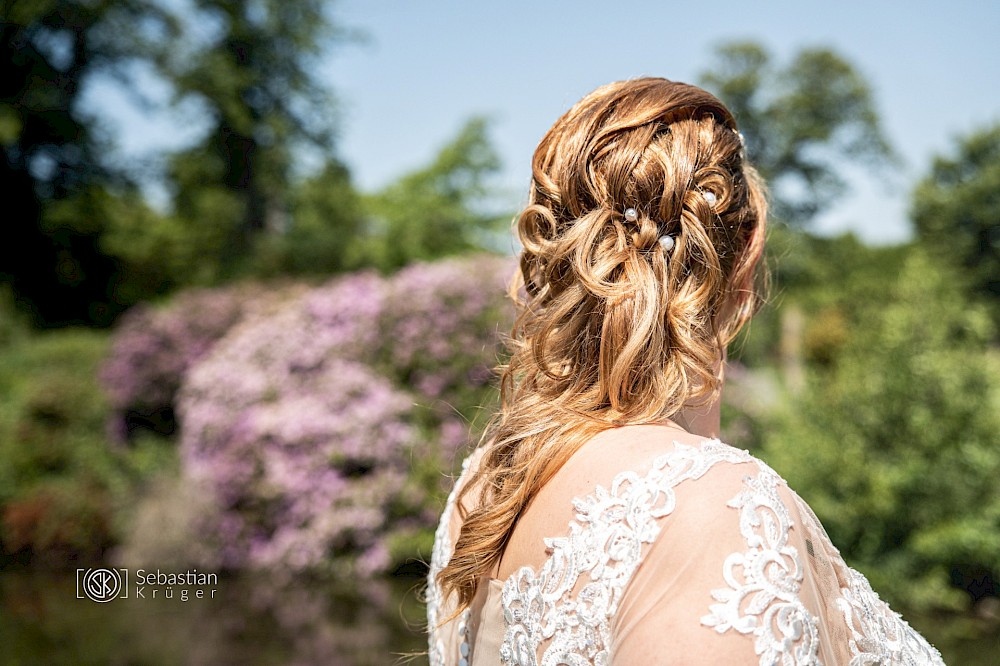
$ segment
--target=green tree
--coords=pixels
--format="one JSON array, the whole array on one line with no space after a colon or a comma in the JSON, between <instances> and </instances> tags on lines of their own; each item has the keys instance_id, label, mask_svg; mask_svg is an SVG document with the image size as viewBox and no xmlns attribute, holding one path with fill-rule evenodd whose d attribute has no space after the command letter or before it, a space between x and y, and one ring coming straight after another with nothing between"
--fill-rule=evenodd
<instances>
[{"instance_id":1,"label":"green tree","mask_svg":"<svg viewBox=\"0 0 1000 666\"><path fill-rule=\"evenodd\" d=\"M284 274L323 275L359 268L365 264L366 227L361 197L354 188L348 170L336 162L330 161L323 170L295 184L288 194L289 228L280 234L264 234L258 237L254 252L255 272L263 276Z\"/></svg>"},{"instance_id":2,"label":"green tree","mask_svg":"<svg viewBox=\"0 0 1000 666\"><path fill-rule=\"evenodd\" d=\"M252 253L262 235L279 235L292 227L291 192L297 175L296 163L311 156L317 164L335 164L326 170L327 176L337 171L334 154L335 124L333 95L319 79L319 58L339 36L328 16L328 5L320 0L265 0L250 3L239 0L195 0L186 25L201 27L185 31L186 39L177 45L165 71L180 100L195 100L205 107L211 124L202 142L171 157L169 175L175 192L174 211L200 255L188 258L197 279L204 282L252 271Z\"/></svg>"},{"instance_id":3,"label":"green tree","mask_svg":"<svg viewBox=\"0 0 1000 666\"><path fill-rule=\"evenodd\" d=\"M831 49L803 49L784 67L776 66L764 47L754 42L735 42L718 48L716 64L700 77L703 84L720 96L735 114L746 143L748 155L773 189L776 218L794 225L803 226L832 203L845 189L845 182L838 172L843 164L854 163L870 167L886 165L893 160L891 149L883 134L871 91L863 76L848 62Z\"/></svg>"},{"instance_id":4,"label":"green tree","mask_svg":"<svg viewBox=\"0 0 1000 666\"><path fill-rule=\"evenodd\" d=\"M767 367L779 362L784 366L825 366L834 363L845 345L849 343L849 330L857 322L862 322L885 305L881 297L886 276L898 273L910 251L906 246L867 246L851 233L830 237L819 236L784 226L774 226L768 237L769 273L772 284L768 301L733 347L731 356L753 367Z\"/></svg>"},{"instance_id":5,"label":"green tree","mask_svg":"<svg viewBox=\"0 0 1000 666\"><path fill-rule=\"evenodd\" d=\"M405 175L382 190L368 197L366 203L371 219L367 251L368 261L384 270L392 270L415 260L436 258L490 245L491 237L498 229L504 217L485 210L490 193L489 178L500 169L500 161L488 137L488 125L486 119L476 118L469 121L452 141L443 147L430 164Z\"/></svg>"},{"instance_id":6,"label":"green tree","mask_svg":"<svg viewBox=\"0 0 1000 666\"><path fill-rule=\"evenodd\" d=\"M80 0L49 0L42 2L10 0L1 5L0 37L0 192L8 215L5 241L0 244L0 282L10 283L20 308L30 313L36 326L57 326L70 323L108 324L126 304L117 290L121 278L119 262L104 253L100 241L107 224L109 190L129 190L124 170L112 167L102 159L106 147L101 140L96 121L81 108L81 93L89 78L101 73L127 79L129 67L139 60L155 61L157 44L166 43L175 26L169 16L151 0L123 0L116 2L91 2Z\"/></svg>"},{"instance_id":7,"label":"green tree","mask_svg":"<svg viewBox=\"0 0 1000 666\"><path fill-rule=\"evenodd\" d=\"M961 270L974 294L987 299L993 309L996 320L1000 324L1000 123L959 139L953 155L937 157L929 173L916 188L911 213L918 239L935 258Z\"/></svg>"}]
</instances>

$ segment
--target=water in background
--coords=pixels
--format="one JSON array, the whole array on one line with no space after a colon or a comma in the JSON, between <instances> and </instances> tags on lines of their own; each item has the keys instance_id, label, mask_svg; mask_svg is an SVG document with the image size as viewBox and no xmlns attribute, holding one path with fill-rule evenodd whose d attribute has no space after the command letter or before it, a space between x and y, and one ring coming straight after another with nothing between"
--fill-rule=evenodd
<instances>
[{"instance_id":1,"label":"water in background","mask_svg":"<svg viewBox=\"0 0 1000 666\"><path fill-rule=\"evenodd\" d=\"M409 658L401 655L424 652L423 609L417 596L420 578L402 578L372 583L353 593L347 593L339 586L302 583L283 584L246 576L219 579L215 598L181 600L175 591L174 599L134 597L102 603L76 598L76 582L72 576L0 571L0 664L146 665L175 664L207 665L282 664L357 666L427 663L424 654ZM910 617L911 623L940 648L949 665L991 666L1000 663L1000 635L995 631L983 636L982 627L972 618L942 621L924 617Z\"/></svg>"},{"instance_id":2,"label":"water in background","mask_svg":"<svg viewBox=\"0 0 1000 666\"><path fill-rule=\"evenodd\" d=\"M135 596L102 603L76 598L76 581L70 576L0 571L0 664L148 665L173 664L318 664L356 666L426 663L425 655L408 661L400 654L424 651L423 610L416 593L422 582L415 578L378 581L351 595L332 585L284 584L245 576L219 579L215 598L181 600L176 591L172 599Z\"/></svg>"}]
</instances>

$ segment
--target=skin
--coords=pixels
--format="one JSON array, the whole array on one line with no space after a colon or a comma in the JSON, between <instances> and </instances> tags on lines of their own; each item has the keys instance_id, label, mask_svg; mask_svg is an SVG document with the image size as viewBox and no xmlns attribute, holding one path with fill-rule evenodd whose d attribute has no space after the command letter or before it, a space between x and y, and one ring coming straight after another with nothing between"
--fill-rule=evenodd
<instances>
[{"instance_id":1,"label":"skin","mask_svg":"<svg viewBox=\"0 0 1000 666\"><path fill-rule=\"evenodd\" d=\"M720 434L721 404L722 400L722 389L712 402L702 405L684 408L674 415L673 419L669 420L671 424L693 434L709 438L717 438ZM724 350L722 360L715 370L720 379L724 376L723 370L728 356Z\"/></svg>"},{"instance_id":2,"label":"skin","mask_svg":"<svg viewBox=\"0 0 1000 666\"><path fill-rule=\"evenodd\" d=\"M690 433L709 438L716 438L720 436L721 390L719 396L710 403L694 408L687 408L675 414L672 420L675 425Z\"/></svg>"}]
</instances>

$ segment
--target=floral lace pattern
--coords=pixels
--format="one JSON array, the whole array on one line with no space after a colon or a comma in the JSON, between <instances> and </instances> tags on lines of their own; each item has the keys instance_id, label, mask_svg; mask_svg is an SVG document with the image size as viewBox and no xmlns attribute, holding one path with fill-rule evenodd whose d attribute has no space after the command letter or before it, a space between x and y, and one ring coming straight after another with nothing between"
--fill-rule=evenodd
<instances>
[{"instance_id":1,"label":"floral lace pattern","mask_svg":"<svg viewBox=\"0 0 1000 666\"><path fill-rule=\"evenodd\" d=\"M610 665L611 624L627 586L661 529L659 520L671 514L677 505L675 489L682 481L702 478L716 463L756 463L757 475L744 477L742 490L726 504L739 512L739 528L747 549L728 555L722 567L726 586L710 592L714 602L700 622L721 634L731 631L752 637L760 665L821 666L818 621L798 597L807 572L801 555L789 540L793 516L778 491L785 484L774 471L748 453L710 439L697 447L677 444L671 452L656 458L645 476L631 471L619 473L608 487L599 486L587 497L573 500L575 519L570 521L568 536L545 539L549 557L538 571L523 566L504 582L500 598L505 626L499 656L503 664L521 666ZM847 622L851 666L944 666L940 654L878 597L864 577L836 557L833 564L847 581L835 603ZM436 533L428 581L427 602L430 666L467 665L470 660L469 611L460 617L456 646L443 641L436 627L445 605L435 579L451 554L449 527L458 487L449 498ZM797 507L813 515L803 503Z\"/></svg>"},{"instance_id":2,"label":"floral lace pattern","mask_svg":"<svg viewBox=\"0 0 1000 666\"><path fill-rule=\"evenodd\" d=\"M838 607L843 612L851 637L849 643L851 654L850 666L888 665L913 666L943 666L943 661L939 652L880 599L864 576L841 562L847 574L848 586L842 589Z\"/></svg>"},{"instance_id":3,"label":"floral lace pattern","mask_svg":"<svg viewBox=\"0 0 1000 666\"><path fill-rule=\"evenodd\" d=\"M676 506L675 486L684 480L701 478L716 462L750 462L750 455L711 439L699 448L678 444L673 451L657 458L646 476L624 471L615 477L609 489L599 486L593 494L573 502L577 520L569 522L569 536L544 540L551 555L537 574L531 567L522 567L504 583L501 597L506 627L500 655L502 663L520 666L554 666L558 664L605 664L609 662L610 625L625 588L643 558L643 547L653 542L660 530L657 520L670 514ZM573 595L579 579L586 574L590 579ZM549 641L539 662L538 651L544 641Z\"/></svg>"},{"instance_id":4,"label":"floral lace pattern","mask_svg":"<svg viewBox=\"0 0 1000 666\"><path fill-rule=\"evenodd\" d=\"M740 530L748 546L746 552L729 555L724 564L724 578L729 586L711 592L716 602L701 622L721 633L731 630L755 636L755 650L761 665L820 666L818 622L798 598L805 572L797 549L788 543L789 531L793 525L787 508L777 492L780 477L763 463L758 461L761 471L757 477L744 479L745 489L727 505L740 511ZM944 666L940 653L879 598L865 577L838 558L834 564L848 581L836 603L846 620L849 631L850 666Z\"/></svg>"},{"instance_id":5,"label":"floral lace pattern","mask_svg":"<svg viewBox=\"0 0 1000 666\"><path fill-rule=\"evenodd\" d=\"M746 552L729 554L724 563L724 578L729 587L714 590L711 595L718 603L711 605L709 614L701 618L702 624L713 628L720 634L732 629L742 634L752 634L755 639L755 650L761 664L817 666L821 663L818 656L819 640L817 621L798 598L804 576L804 569L797 549L789 543L789 531L793 522L777 491L779 476L760 463L761 471L757 477L744 479L745 489L727 504L740 512L740 531L747 544Z\"/></svg>"},{"instance_id":6,"label":"floral lace pattern","mask_svg":"<svg viewBox=\"0 0 1000 666\"><path fill-rule=\"evenodd\" d=\"M437 574L443 569L451 555L452 549L449 530L451 517L459 490L459 483L455 485L448 498L436 531L428 575L426 591L426 600L428 624L428 651L430 666L444 666L446 662L446 647L437 630L440 614L444 606L444 600L440 588L437 584ZM467 609L461 618L460 645L458 649L464 652L460 658L466 661L468 654L468 635L467 626L469 614ZM464 477L472 457L468 457L463 463L460 478Z\"/></svg>"}]
</instances>

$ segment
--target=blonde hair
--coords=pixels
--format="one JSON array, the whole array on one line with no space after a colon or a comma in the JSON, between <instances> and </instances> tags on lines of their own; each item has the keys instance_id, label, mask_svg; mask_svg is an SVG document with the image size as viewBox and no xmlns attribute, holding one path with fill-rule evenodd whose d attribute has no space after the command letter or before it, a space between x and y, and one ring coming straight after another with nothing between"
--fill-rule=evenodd
<instances>
[{"instance_id":1,"label":"blonde hair","mask_svg":"<svg viewBox=\"0 0 1000 666\"><path fill-rule=\"evenodd\" d=\"M481 579L497 565L519 516L539 490L580 446L599 432L619 425L662 421L687 405L708 402L721 390L718 369L725 348L752 314L759 300L757 270L763 247L766 208L763 186L745 159L733 116L717 98L696 87L654 77L605 85L586 96L556 122L535 149L529 203L515 221L521 243L520 268L510 291L519 311L509 343L510 361L501 368L501 406L482 439L483 454L476 475L460 492L460 499L477 487L481 494L477 507L465 516L452 556L437 578L445 596L457 595L457 614L471 603ZM658 242L666 234L675 238L673 250L663 250ZM623 214L629 207L639 214L634 222Z\"/></svg>"}]
</instances>

